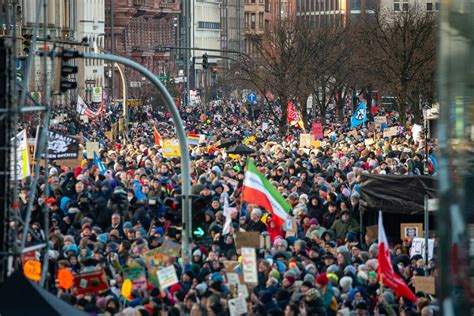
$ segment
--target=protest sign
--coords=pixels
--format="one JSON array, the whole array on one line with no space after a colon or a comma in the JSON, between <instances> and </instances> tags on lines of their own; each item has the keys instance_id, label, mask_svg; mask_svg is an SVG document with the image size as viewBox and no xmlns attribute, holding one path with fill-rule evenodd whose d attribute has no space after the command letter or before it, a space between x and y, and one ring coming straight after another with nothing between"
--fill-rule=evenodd
<instances>
[{"instance_id":1,"label":"protest sign","mask_svg":"<svg viewBox=\"0 0 474 316\"><path fill-rule=\"evenodd\" d=\"M241 296L245 298L248 298L249 296L247 285L245 284L240 283L239 285L238 283L238 296Z\"/></svg>"},{"instance_id":2,"label":"protest sign","mask_svg":"<svg viewBox=\"0 0 474 316\"><path fill-rule=\"evenodd\" d=\"M415 255L421 255L424 259L425 257L425 240L426 239L417 237L418 238L413 238L412 243L410 250L410 258L414 256ZM434 239L429 239L428 242L428 258L430 261L433 256L434 250Z\"/></svg>"},{"instance_id":3,"label":"protest sign","mask_svg":"<svg viewBox=\"0 0 474 316\"><path fill-rule=\"evenodd\" d=\"M180 255L181 249L181 245L171 240L165 240L162 245L159 249L160 252L170 257L179 257Z\"/></svg>"},{"instance_id":4,"label":"protest sign","mask_svg":"<svg viewBox=\"0 0 474 316\"><path fill-rule=\"evenodd\" d=\"M366 234L368 238L370 244L377 240L378 236L378 225L373 225L371 226L367 226L366 229Z\"/></svg>"},{"instance_id":5,"label":"protest sign","mask_svg":"<svg viewBox=\"0 0 474 316\"><path fill-rule=\"evenodd\" d=\"M75 295L82 294L92 294L101 292L109 288L107 280L106 275L102 269L93 271L87 272L81 272L74 275Z\"/></svg>"},{"instance_id":6,"label":"protest sign","mask_svg":"<svg viewBox=\"0 0 474 316\"><path fill-rule=\"evenodd\" d=\"M235 238L236 248L238 249L244 247L248 247L259 248L260 246L260 233L258 232L235 232Z\"/></svg>"},{"instance_id":7,"label":"protest sign","mask_svg":"<svg viewBox=\"0 0 474 316\"><path fill-rule=\"evenodd\" d=\"M423 276L414 276L414 284L416 292L422 292L428 294L432 294L432 295L436 294L435 278L430 276L427 277Z\"/></svg>"},{"instance_id":8,"label":"protest sign","mask_svg":"<svg viewBox=\"0 0 474 316\"><path fill-rule=\"evenodd\" d=\"M99 152L100 148L99 147L99 143L97 142L92 142L88 141L90 142L86 142L86 146L87 158L90 159L94 159L94 151L99 157Z\"/></svg>"},{"instance_id":9,"label":"protest sign","mask_svg":"<svg viewBox=\"0 0 474 316\"><path fill-rule=\"evenodd\" d=\"M267 122L263 122L262 125L262 131L264 131L268 129L268 123Z\"/></svg>"},{"instance_id":10,"label":"protest sign","mask_svg":"<svg viewBox=\"0 0 474 316\"><path fill-rule=\"evenodd\" d=\"M348 132L347 135L349 137L351 136L357 139L358 138L358 134L356 130L352 130Z\"/></svg>"},{"instance_id":11,"label":"protest sign","mask_svg":"<svg viewBox=\"0 0 474 316\"><path fill-rule=\"evenodd\" d=\"M25 262L23 269L24 275L29 279L33 281L40 281L41 279L41 262L37 260L29 260Z\"/></svg>"},{"instance_id":12,"label":"protest sign","mask_svg":"<svg viewBox=\"0 0 474 316\"><path fill-rule=\"evenodd\" d=\"M121 293L125 298L129 298L131 294L133 289L133 285L131 280L129 279L125 279L122 285L121 289Z\"/></svg>"},{"instance_id":13,"label":"protest sign","mask_svg":"<svg viewBox=\"0 0 474 316\"><path fill-rule=\"evenodd\" d=\"M164 139L163 142L163 153L164 157L180 157L181 154L180 153L179 141L176 139Z\"/></svg>"},{"instance_id":14,"label":"protest sign","mask_svg":"<svg viewBox=\"0 0 474 316\"><path fill-rule=\"evenodd\" d=\"M52 161L53 160L69 160L78 158L79 148L79 141L77 138L69 136L53 131L49 131L48 138L48 159ZM38 146L39 136L41 132L41 128L38 127L37 132L35 149L39 148ZM45 154L41 152L41 159L45 159Z\"/></svg>"},{"instance_id":15,"label":"protest sign","mask_svg":"<svg viewBox=\"0 0 474 316\"><path fill-rule=\"evenodd\" d=\"M242 257L242 269L245 283L250 283L257 284L258 282L258 275L257 268L256 253L255 248L249 248L245 247L241 249Z\"/></svg>"},{"instance_id":16,"label":"protest sign","mask_svg":"<svg viewBox=\"0 0 474 316\"><path fill-rule=\"evenodd\" d=\"M412 132L412 136L415 141L419 141L421 137L421 135L423 128L422 126L418 124L414 124L411 130Z\"/></svg>"},{"instance_id":17,"label":"protest sign","mask_svg":"<svg viewBox=\"0 0 474 316\"><path fill-rule=\"evenodd\" d=\"M236 285L240 284L240 281L238 273L232 272L227 272L226 275L228 284L231 285Z\"/></svg>"},{"instance_id":18,"label":"protest sign","mask_svg":"<svg viewBox=\"0 0 474 316\"><path fill-rule=\"evenodd\" d=\"M128 267L124 268L124 278L127 279L131 280L133 285L133 289L139 289L146 290L147 286L147 282L145 270L142 266L131 266L133 267Z\"/></svg>"},{"instance_id":19,"label":"protest sign","mask_svg":"<svg viewBox=\"0 0 474 316\"><path fill-rule=\"evenodd\" d=\"M382 125L387 123L387 121L386 116L375 116L374 119L374 121L376 128L380 128Z\"/></svg>"},{"instance_id":20,"label":"protest sign","mask_svg":"<svg viewBox=\"0 0 474 316\"><path fill-rule=\"evenodd\" d=\"M401 223L400 226L400 235L402 239L404 238L408 238L423 237L423 224L421 223Z\"/></svg>"},{"instance_id":21,"label":"protest sign","mask_svg":"<svg viewBox=\"0 0 474 316\"><path fill-rule=\"evenodd\" d=\"M57 275L58 283L58 287L63 289L66 290L71 289L74 283L74 279L73 275L71 271L65 268L63 268L59 270Z\"/></svg>"},{"instance_id":22,"label":"protest sign","mask_svg":"<svg viewBox=\"0 0 474 316\"><path fill-rule=\"evenodd\" d=\"M11 150L10 158L13 163L11 163L11 173L15 176L15 165L16 167L16 179L12 175L12 180L17 180L21 180L31 175L30 164L30 158L27 137L26 129L17 134L15 138L11 139L12 145L16 145L16 150Z\"/></svg>"},{"instance_id":23,"label":"protest sign","mask_svg":"<svg viewBox=\"0 0 474 316\"><path fill-rule=\"evenodd\" d=\"M315 140L322 139L324 136L323 127L321 123L313 123L312 126L313 139Z\"/></svg>"},{"instance_id":24,"label":"protest sign","mask_svg":"<svg viewBox=\"0 0 474 316\"><path fill-rule=\"evenodd\" d=\"M169 259L169 257L161 252L160 249L156 248L152 250L151 250L144 254L144 257L147 265L148 271L148 278L149 282L150 282L156 286L160 286L159 285L157 277L157 272L160 266L161 266L167 263Z\"/></svg>"},{"instance_id":25,"label":"protest sign","mask_svg":"<svg viewBox=\"0 0 474 316\"><path fill-rule=\"evenodd\" d=\"M245 298L246 297L240 296L239 297L232 299L231 298L228 302L229 310L231 316L236 316L240 315L247 314L248 310L247 309L247 304Z\"/></svg>"},{"instance_id":26,"label":"protest sign","mask_svg":"<svg viewBox=\"0 0 474 316\"><path fill-rule=\"evenodd\" d=\"M312 140L311 145L313 148L320 148L321 146L321 141L319 140Z\"/></svg>"},{"instance_id":27,"label":"protest sign","mask_svg":"<svg viewBox=\"0 0 474 316\"><path fill-rule=\"evenodd\" d=\"M366 140L365 138L364 144L365 142L365 146L369 146L373 144L374 144L374 139L372 138L367 138Z\"/></svg>"},{"instance_id":28,"label":"protest sign","mask_svg":"<svg viewBox=\"0 0 474 316\"><path fill-rule=\"evenodd\" d=\"M310 147L311 145L311 134L300 134L300 147Z\"/></svg>"},{"instance_id":29,"label":"protest sign","mask_svg":"<svg viewBox=\"0 0 474 316\"><path fill-rule=\"evenodd\" d=\"M81 115L80 118L80 120L84 122L85 123L89 123L89 119L88 116L84 115Z\"/></svg>"},{"instance_id":30,"label":"protest sign","mask_svg":"<svg viewBox=\"0 0 474 316\"><path fill-rule=\"evenodd\" d=\"M163 289L167 288L175 284L179 283L179 282L174 265L169 266L158 271L157 270L157 275L158 281L160 285Z\"/></svg>"},{"instance_id":31,"label":"protest sign","mask_svg":"<svg viewBox=\"0 0 474 316\"><path fill-rule=\"evenodd\" d=\"M397 136L398 134L398 128L396 127L388 127L390 128L385 128L383 131L383 137L390 137Z\"/></svg>"}]
</instances>

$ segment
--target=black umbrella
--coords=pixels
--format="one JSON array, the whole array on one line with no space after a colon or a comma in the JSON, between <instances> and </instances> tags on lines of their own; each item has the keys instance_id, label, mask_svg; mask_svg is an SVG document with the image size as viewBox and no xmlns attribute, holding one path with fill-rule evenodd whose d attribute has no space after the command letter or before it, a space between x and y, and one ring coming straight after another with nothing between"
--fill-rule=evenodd
<instances>
[{"instance_id":1,"label":"black umbrella","mask_svg":"<svg viewBox=\"0 0 474 316\"><path fill-rule=\"evenodd\" d=\"M232 146L238 143L239 139L237 138L230 138L228 139L223 139L217 142L216 142L215 146L219 148L227 148Z\"/></svg>"},{"instance_id":2,"label":"black umbrella","mask_svg":"<svg viewBox=\"0 0 474 316\"><path fill-rule=\"evenodd\" d=\"M238 145L231 147L228 151L227 149L227 153L232 154L244 155L248 155L254 153L255 151L255 150L245 145Z\"/></svg>"}]
</instances>

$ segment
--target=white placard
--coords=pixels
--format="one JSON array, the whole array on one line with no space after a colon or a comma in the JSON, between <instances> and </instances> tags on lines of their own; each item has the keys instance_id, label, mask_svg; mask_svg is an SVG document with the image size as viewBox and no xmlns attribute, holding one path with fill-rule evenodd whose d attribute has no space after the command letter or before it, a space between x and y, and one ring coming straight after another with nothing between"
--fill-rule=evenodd
<instances>
[{"instance_id":1,"label":"white placard","mask_svg":"<svg viewBox=\"0 0 474 316\"><path fill-rule=\"evenodd\" d=\"M268 123L267 122L263 122L262 125L262 131L264 131L268 129Z\"/></svg>"},{"instance_id":2,"label":"white placard","mask_svg":"<svg viewBox=\"0 0 474 316\"><path fill-rule=\"evenodd\" d=\"M88 123L89 121L89 120L88 116L84 115L81 115L80 118L80 120L84 122L84 123Z\"/></svg>"},{"instance_id":3,"label":"white placard","mask_svg":"<svg viewBox=\"0 0 474 316\"><path fill-rule=\"evenodd\" d=\"M239 296L238 298L232 299L228 301L229 307L229 311L231 316L235 316L240 315L247 314L248 310L247 309L247 305L244 297L243 296Z\"/></svg>"},{"instance_id":4,"label":"white placard","mask_svg":"<svg viewBox=\"0 0 474 316\"><path fill-rule=\"evenodd\" d=\"M161 288L167 288L175 284L179 283L179 281L174 266L171 265L167 267L158 271L157 272L157 277Z\"/></svg>"},{"instance_id":5,"label":"white placard","mask_svg":"<svg viewBox=\"0 0 474 316\"><path fill-rule=\"evenodd\" d=\"M422 130L422 126L418 124L414 124L411 131L412 131L412 136L415 141L419 141L420 139Z\"/></svg>"},{"instance_id":6,"label":"white placard","mask_svg":"<svg viewBox=\"0 0 474 316\"><path fill-rule=\"evenodd\" d=\"M418 238L413 238L412 243L410 250L410 257L412 257L415 255L421 255L424 260L425 256L425 238L424 238L416 237ZM428 258L430 261L433 256L434 250L434 239L429 239L428 242Z\"/></svg>"},{"instance_id":7,"label":"white placard","mask_svg":"<svg viewBox=\"0 0 474 316\"><path fill-rule=\"evenodd\" d=\"M258 282L258 275L257 268L256 253L255 248L248 248L245 247L241 248L241 249L243 261L242 259L242 267L244 278L244 282L249 283L257 284Z\"/></svg>"},{"instance_id":8,"label":"white placard","mask_svg":"<svg viewBox=\"0 0 474 316\"><path fill-rule=\"evenodd\" d=\"M244 298L248 298L249 296L248 289L246 285L244 284L238 284L238 296L243 296Z\"/></svg>"},{"instance_id":9,"label":"white placard","mask_svg":"<svg viewBox=\"0 0 474 316\"><path fill-rule=\"evenodd\" d=\"M387 124L387 121L386 116L378 116L374 117L374 122L376 126L377 127L379 127L383 124Z\"/></svg>"},{"instance_id":10,"label":"white placard","mask_svg":"<svg viewBox=\"0 0 474 316\"><path fill-rule=\"evenodd\" d=\"M94 159L94 152L98 154L96 155L99 155L99 149L100 151L99 143L97 142L86 142L86 146L87 158L90 159Z\"/></svg>"},{"instance_id":11,"label":"white placard","mask_svg":"<svg viewBox=\"0 0 474 316\"><path fill-rule=\"evenodd\" d=\"M238 273L231 272L227 272L226 274L229 286L230 285L236 285L240 284L240 281Z\"/></svg>"}]
</instances>

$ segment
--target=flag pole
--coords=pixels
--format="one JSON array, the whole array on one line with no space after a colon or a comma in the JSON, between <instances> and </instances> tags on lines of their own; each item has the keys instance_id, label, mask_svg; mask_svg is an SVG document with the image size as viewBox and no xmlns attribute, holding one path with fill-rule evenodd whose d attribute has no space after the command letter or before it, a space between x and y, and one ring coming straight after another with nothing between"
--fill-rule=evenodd
<instances>
[{"instance_id":1,"label":"flag pole","mask_svg":"<svg viewBox=\"0 0 474 316\"><path fill-rule=\"evenodd\" d=\"M384 291L383 275L383 273L381 273L380 276L380 295L383 295Z\"/></svg>"}]
</instances>

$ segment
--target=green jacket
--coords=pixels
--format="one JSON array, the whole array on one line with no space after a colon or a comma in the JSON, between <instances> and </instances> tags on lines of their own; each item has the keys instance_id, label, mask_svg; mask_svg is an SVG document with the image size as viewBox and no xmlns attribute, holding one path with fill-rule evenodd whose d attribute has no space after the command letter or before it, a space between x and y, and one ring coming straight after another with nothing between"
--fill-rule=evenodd
<instances>
[{"instance_id":1,"label":"green jacket","mask_svg":"<svg viewBox=\"0 0 474 316\"><path fill-rule=\"evenodd\" d=\"M359 224L354 218L350 217L347 221L348 222L343 222L342 219L339 219L334 222L331 228L335 233L336 235L336 239L340 239L344 240L348 232L352 232L357 233L361 230Z\"/></svg>"}]
</instances>

